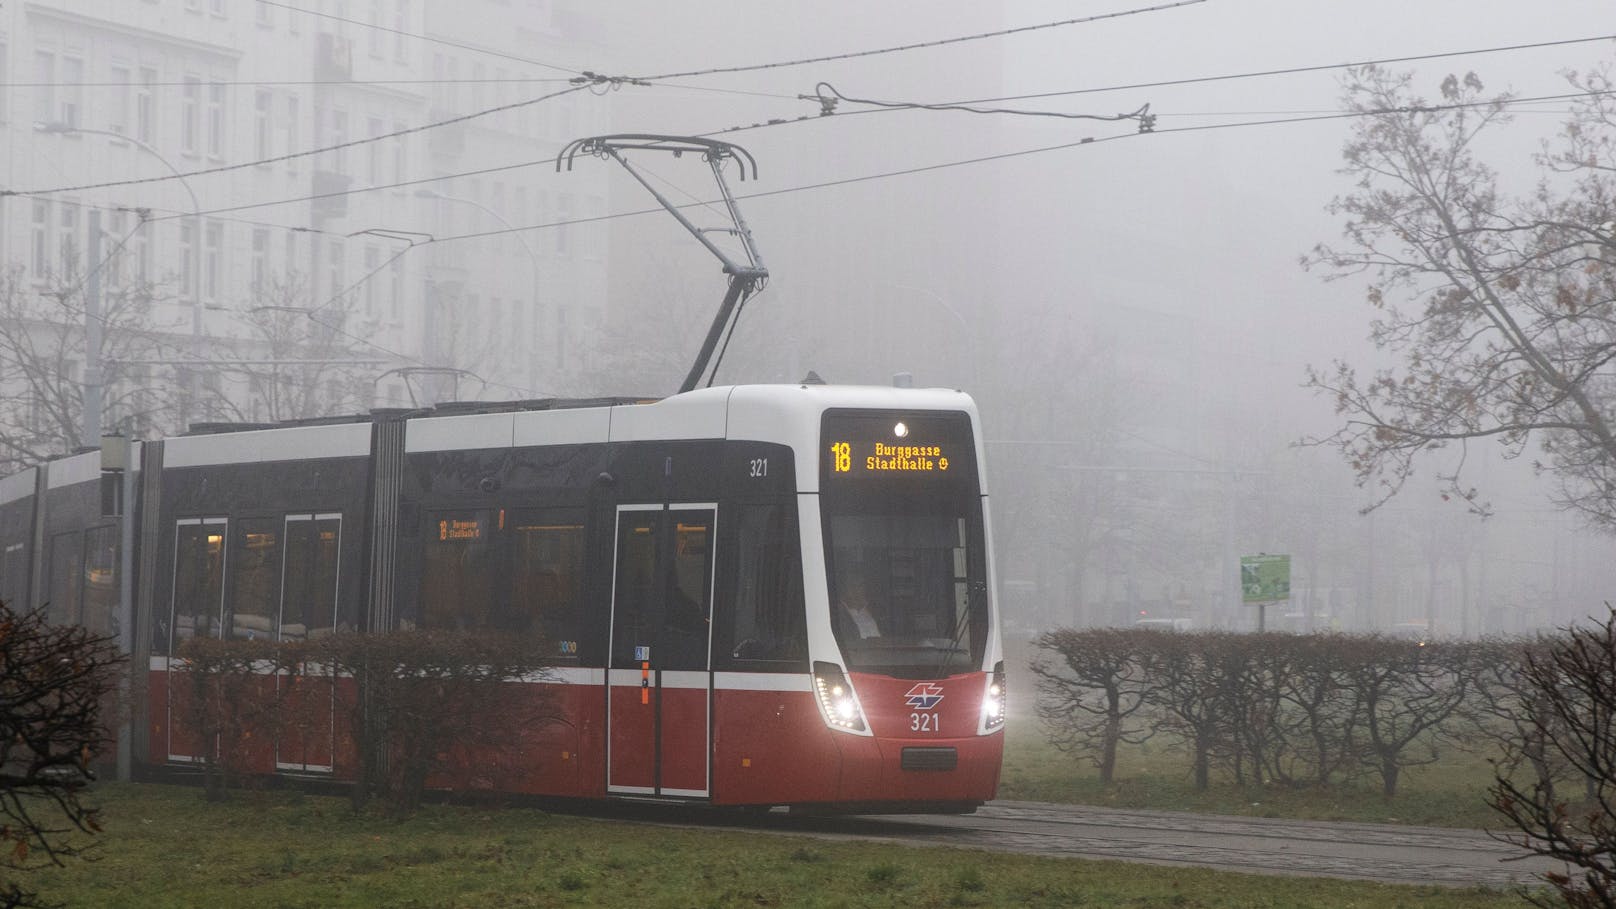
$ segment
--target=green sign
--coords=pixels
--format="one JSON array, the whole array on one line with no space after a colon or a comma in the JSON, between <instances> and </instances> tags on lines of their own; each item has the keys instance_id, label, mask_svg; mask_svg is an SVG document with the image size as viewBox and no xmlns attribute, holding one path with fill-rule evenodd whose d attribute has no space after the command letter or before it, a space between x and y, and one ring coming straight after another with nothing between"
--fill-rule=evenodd
<instances>
[{"instance_id":1,"label":"green sign","mask_svg":"<svg viewBox=\"0 0 1616 909\"><path fill-rule=\"evenodd\" d=\"M1273 602L1288 599L1290 591L1290 557L1286 555L1262 555L1242 556L1240 560L1240 570L1243 602L1249 604Z\"/></svg>"}]
</instances>

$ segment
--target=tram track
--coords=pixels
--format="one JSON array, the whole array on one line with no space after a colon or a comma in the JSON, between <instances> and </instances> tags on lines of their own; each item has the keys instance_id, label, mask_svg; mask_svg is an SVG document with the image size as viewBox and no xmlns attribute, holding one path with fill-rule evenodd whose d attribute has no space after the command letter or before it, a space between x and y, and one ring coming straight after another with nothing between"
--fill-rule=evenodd
<instances>
[{"instance_id":1,"label":"tram track","mask_svg":"<svg viewBox=\"0 0 1616 909\"><path fill-rule=\"evenodd\" d=\"M838 840L878 841L911 846L932 846L1215 869L1267 875L1322 876L1396 883L1504 888L1536 882L1540 873L1559 867L1475 830L1204 815L1023 802L992 802L971 816L907 815L872 817L802 816L779 811L751 816L648 807L617 815L623 819L682 826L715 827Z\"/></svg>"}]
</instances>

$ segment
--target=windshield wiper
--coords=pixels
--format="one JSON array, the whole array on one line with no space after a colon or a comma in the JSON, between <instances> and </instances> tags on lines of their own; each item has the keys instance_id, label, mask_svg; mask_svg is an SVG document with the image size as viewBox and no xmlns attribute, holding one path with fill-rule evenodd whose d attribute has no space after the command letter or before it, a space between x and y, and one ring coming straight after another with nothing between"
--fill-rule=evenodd
<instances>
[{"instance_id":1,"label":"windshield wiper","mask_svg":"<svg viewBox=\"0 0 1616 909\"><path fill-rule=\"evenodd\" d=\"M970 625L970 619L980 602L980 598L985 592L985 582L968 582L967 589L966 607L957 619L948 648L942 649L943 656L933 675L939 677L947 670L953 654L964 651L961 644L963 638Z\"/></svg>"}]
</instances>

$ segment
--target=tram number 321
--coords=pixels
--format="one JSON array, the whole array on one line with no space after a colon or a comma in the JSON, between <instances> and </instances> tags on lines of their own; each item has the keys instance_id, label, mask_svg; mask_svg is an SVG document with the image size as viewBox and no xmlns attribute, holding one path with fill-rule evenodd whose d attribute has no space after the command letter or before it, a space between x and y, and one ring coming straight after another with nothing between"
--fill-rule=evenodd
<instances>
[{"instance_id":1,"label":"tram number 321","mask_svg":"<svg viewBox=\"0 0 1616 909\"><path fill-rule=\"evenodd\" d=\"M930 712L915 712L910 714L911 732L929 732L933 733L940 732L940 717L938 713Z\"/></svg>"},{"instance_id":2,"label":"tram number 321","mask_svg":"<svg viewBox=\"0 0 1616 909\"><path fill-rule=\"evenodd\" d=\"M749 459L749 477L754 478L762 478L768 476L768 458Z\"/></svg>"}]
</instances>

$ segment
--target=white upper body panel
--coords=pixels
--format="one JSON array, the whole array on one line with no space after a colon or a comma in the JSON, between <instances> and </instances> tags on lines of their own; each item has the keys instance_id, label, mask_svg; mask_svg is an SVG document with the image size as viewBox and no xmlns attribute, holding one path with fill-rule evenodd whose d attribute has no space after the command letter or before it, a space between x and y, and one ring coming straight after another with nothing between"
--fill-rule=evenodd
<instances>
[{"instance_id":1,"label":"white upper body panel","mask_svg":"<svg viewBox=\"0 0 1616 909\"><path fill-rule=\"evenodd\" d=\"M370 454L372 426L369 422L316 426L304 426L168 438L164 446L164 467L169 468L347 457L365 457Z\"/></svg>"},{"instance_id":2,"label":"white upper body panel","mask_svg":"<svg viewBox=\"0 0 1616 909\"><path fill-rule=\"evenodd\" d=\"M37 481L37 468L28 468L18 473L0 479L0 505L8 504L33 495L35 491L35 485Z\"/></svg>"}]
</instances>

